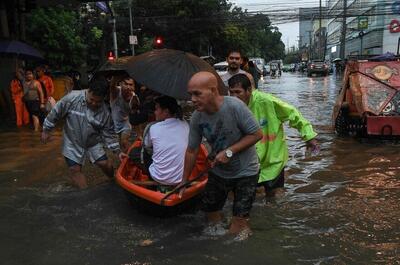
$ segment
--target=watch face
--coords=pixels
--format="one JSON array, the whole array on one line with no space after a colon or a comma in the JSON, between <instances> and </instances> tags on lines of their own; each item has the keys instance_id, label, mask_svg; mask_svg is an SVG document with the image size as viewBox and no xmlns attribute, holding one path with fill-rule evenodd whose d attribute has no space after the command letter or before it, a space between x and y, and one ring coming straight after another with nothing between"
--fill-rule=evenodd
<instances>
[{"instance_id":1,"label":"watch face","mask_svg":"<svg viewBox=\"0 0 400 265\"><path fill-rule=\"evenodd\" d=\"M231 158L233 154L231 150L230 151L229 149L225 151L227 157L230 158Z\"/></svg>"}]
</instances>

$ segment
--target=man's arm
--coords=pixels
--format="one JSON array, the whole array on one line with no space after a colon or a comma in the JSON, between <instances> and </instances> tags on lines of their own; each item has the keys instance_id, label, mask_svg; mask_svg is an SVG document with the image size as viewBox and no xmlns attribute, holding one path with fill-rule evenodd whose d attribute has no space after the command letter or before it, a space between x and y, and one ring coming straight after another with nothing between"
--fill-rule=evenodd
<instances>
[{"instance_id":1,"label":"man's arm","mask_svg":"<svg viewBox=\"0 0 400 265\"><path fill-rule=\"evenodd\" d=\"M300 134L302 138L306 143L307 149L314 153L318 153L320 148L316 139L317 133L313 129L311 123L303 117L301 113L293 106L274 97L273 96L274 107L278 117L282 122L289 121L290 127L297 129Z\"/></svg>"},{"instance_id":2,"label":"man's arm","mask_svg":"<svg viewBox=\"0 0 400 265\"><path fill-rule=\"evenodd\" d=\"M258 129L254 134L250 134L243 137L237 142L229 147L227 149L231 150L233 154L239 153L240 152L256 144L263 137L261 129ZM217 154L217 155L215 159L211 164L212 167L214 167L216 163L225 163L229 162L229 158L226 155L226 149L221 151Z\"/></svg>"},{"instance_id":3,"label":"man's arm","mask_svg":"<svg viewBox=\"0 0 400 265\"><path fill-rule=\"evenodd\" d=\"M114 153L120 155L121 151L118 139L116 136L113 125L111 117L111 115L108 115L105 121L104 127L103 127L101 132L102 136L107 148L111 150Z\"/></svg>"},{"instance_id":4,"label":"man's arm","mask_svg":"<svg viewBox=\"0 0 400 265\"><path fill-rule=\"evenodd\" d=\"M118 78L114 76L115 77L112 77L110 84L110 100L114 100L118 97L119 91L119 89L117 87L121 81L121 78Z\"/></svg>"},{"instance_id":5,"label":"man's arm","mask_svg":"<svg viewBox=\"0 0 400 265\"><path fill-rule=\"evenodd\" d=\"M242 151L256 144L263 136L260 127L248 107L241 101L235 98L235 104L232 110L236 118L237 125L243 135L241 139L237 142L233 144L226 149L221 151L217 154L215 159L211 166L213 166L217 163L226 163L230 160L226 155L226 150L229 149L232 151L233 155Z\"/></svg>"},{"instance_id":6,"label":"man's arm","mask_svg":"<svg viewBox=\"0 0 400 265\"><path fill-rule=\"evenodd\" d=\"M309 141L317 136L317 133L313 129L311 123L303 117L301 113L293 106L277 98L272 96L275 111L279 120L283 122L288 121L290 127L295 128L298 130L301 136L304 141Z\"/></svg>"},{"instance_id":7,"label":"man's arm","mask_svg":"<svg viewBox=\"0 0 400 265\"><path fill-rule=\"evenodd\" d=\"M59 101L55 105L47 116L43 123L43 129L41 137L42 143L46 143L50 136L50 131L56 126L57 122L65 116L68 112L70 95L67 95L64 97Z\"/></svg>"},{"instance_id":8,"label":"man's arm","mask_svg":"<svg viewBox=\"0 0 400 265\"><path fill-rule=\"evenodd\" d=\"M42 87L42 86L39 81L36 81L35 80L34 85L36 88L38 92L39 96L40 103L40 107L42 110L45 106L45 102L44 93Z\"/></svg>"},{"instance_id":9,"label":"man's arm","mask_svg":"<svg viewBox=\"0 0 400 265\"><path fill-rule=\"evenodd\" d=\"M199 148L193 149L188 147L185 154L184 166L183 177L182 182L186 182L191 174L196 162L197 157L199 150Z\"/></svg>"},{"instance_id":10,"label":"man's arm","mask_svg":"<svg viewBox=\"0 0 400 265\"><path fill-rule=\"evenodd\" d=\"M54 84L51 77L48 77L49 94L48 96L47 94L48 97L53 96L55 88L54 89Z\"/></svg>"}]
</instances>

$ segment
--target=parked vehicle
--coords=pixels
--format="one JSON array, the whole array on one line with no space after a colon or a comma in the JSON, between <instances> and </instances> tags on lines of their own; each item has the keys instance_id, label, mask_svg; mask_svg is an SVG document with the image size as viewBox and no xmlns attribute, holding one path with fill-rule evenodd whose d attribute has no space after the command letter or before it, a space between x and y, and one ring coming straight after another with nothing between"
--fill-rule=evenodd
<instances>
[{"instance_id":1,"label":"parked vehicle","mask_svg":"<svg viewBox=\"0 0 400 265\"><path fill-rule=\"evenodd\" d=\"M201 56L200 58L204 60L210 64L211 65L215 64L216 60L217 59L213 56L210 55L206 56Z\"/></svg>"},{"instance_id":2,"label":"parked vehicle","mask_svg":"<svg viewBox=\"0 0 400 265\"><path fill-rule=\"evenodd\" d=\"M291 65L289 64L284 64L282 67L282 71L284 72L288 72L291 71Z\"/></svg>"},{"instance_id":3,"label":"parked vehicle","mask_svg":"<svg viewBox=\"0 0 400 265\"><path fill-rule=\"evenodd\" d=\"M221 62L220 62L213 65L213 66L216 71L220 76L226 73L228 68L228 63L225 61Z\"/></svg>"},{"instance_id":4,"label":"parked vehicle","mask_svg":"<svg viewBox=\"0 0 400 265\"><path fill-rule=\"evenodd\" d=\"M342 88L335 105L333 117L335 132L340 135L351 135L363 137L376 136L386 138L395 138L400 139L400 61L400 57L396 57L382 61L376 61L375 57L370 57L366 59L363 56L363 60L352 59L347 62L345 70Z\"/></svg>"},{"instance_id":5,"label":"parked vehicle","mask_svg":"<svg viewBox=\"0 0 400 265\"><path fill-rule=\"evenodd\" d=\"M249 61L253 61L253 62L257 67L259 69L262 71L262 75L264 76L268 73L267 72L265 68L265 60L262 58L249 58Z\"/></svg>"},{"instance_id":6,"label":"parked vehicle","mask_svg":"<svg viewBox=\"0 0 400 265\"><path fill-rule=\"evenodd\" d=\"M310 77L314 74L320 74L324 76L327 76L329 71L328 66L324 61L320 60L313 60L309 62L307 66L307 76Z\"/></svg>"},{"instance_id":7,"label":"parked vehicle","mask_svg":"<svg viewBox=\"0 0 400 265\"><path fill-rule=\"evenodd\" d=\"M270 73L270 68L269 64L265 64L264 67L264 71L265 75L269 75Z\"/></svg>"}]
</instances>

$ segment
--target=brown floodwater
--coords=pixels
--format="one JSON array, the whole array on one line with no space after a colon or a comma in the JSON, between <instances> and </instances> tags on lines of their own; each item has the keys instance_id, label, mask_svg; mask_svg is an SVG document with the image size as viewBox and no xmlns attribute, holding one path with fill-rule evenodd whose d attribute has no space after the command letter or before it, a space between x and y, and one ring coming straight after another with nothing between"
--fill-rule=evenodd
<instances>
[{"instance_id":1,"label":"brown floodwater","mask_svg":"<svg viewBox=\"0 0 400 265\"><path fill-rule=\"evenodd\" d=\"M274 94L297 107L314 126L321 146L320 154L312 156L305 153L305 147L296 130L287 128L286 132L290 151L290 160L287 166L285 192L279 197L266 201L259 195L252 210L251 223L253 234L248 240L237 242L225 237L212 237L203 235L204 215L200 212L161 219L140 214L132 208L121 189L102 175L100 171L88 163L84 171L89 176L90 188L83 191L77 191L68 184L67 170L60 152L61 132L57 131L49 144L41 145L38 134L27 129L0 131L0 259L2 264L163 264L370 264L400 264L400 167L399 144L391 142L369 141L337 137L330 128L332 109L340 84L334 76L308 78L303 75L286 73L279 79L267 79L262 89ZM227 217L231 215L231 202L228 202L224 210Z\"/></svg>"}]
</instances>

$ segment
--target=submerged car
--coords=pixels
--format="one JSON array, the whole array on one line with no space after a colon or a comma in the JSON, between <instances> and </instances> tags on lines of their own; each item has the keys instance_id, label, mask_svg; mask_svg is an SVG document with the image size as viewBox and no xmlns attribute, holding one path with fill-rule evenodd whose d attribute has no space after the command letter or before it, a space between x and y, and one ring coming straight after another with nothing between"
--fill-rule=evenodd
<instances>
[{"instance_id":1,"label":"submerged car","mask_svg":"<svg viewBox=\"0 0 400 265\"><path fill-rule=\"evenodd\" d=\"M307 76L310 77L314 74L320 74L324 76L327 76L329 72L328 66L324 61L320 60L313 60L307 64Z\"/></svg>"},{"instance_id":2,"label":"submerged car","mask_svg":"<svg viewBox=\"0 0 400 265\"><path fill-rule=\"evenodd\" d=\"M400 65L399 56L385 61L378 61L374 59L361 60L353 59L349 60L346 65L342 88L336 102L333 114L333 119L335 132L340 135L352 135L362 137L400 138Z\"/></svg>"}]
</instances>

